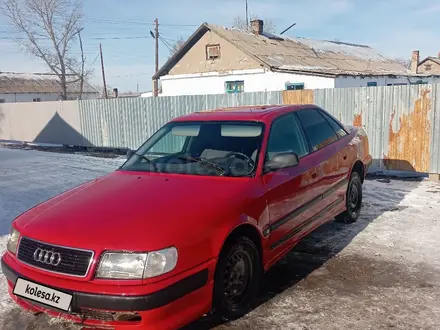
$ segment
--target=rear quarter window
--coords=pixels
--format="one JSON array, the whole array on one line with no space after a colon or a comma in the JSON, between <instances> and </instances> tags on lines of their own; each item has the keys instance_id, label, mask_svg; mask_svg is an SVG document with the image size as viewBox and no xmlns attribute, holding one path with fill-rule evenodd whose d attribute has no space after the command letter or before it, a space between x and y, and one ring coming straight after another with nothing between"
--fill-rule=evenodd
<instances>
[{"instance_id":1,"label":"rear quarter window","mask_svg":"<svg viewBox=\"0 0 440 330\"><path fill-rule=\"evenodd\" d=\"M320 111L321 115L322 114L333 129L340 138L346 136L347 134L347 133L341 125L325 112L324 111Z\"/></svg>"},{"instance_id":2,"label":"rear quarter window","mask_svg":"<svg viewBox=\"0 0 440 330\"><path fill-rule=\"evenodd\" d=\"M307 137L311 145L312 151L316 151L338 140L338 137L335 132L331 126L323 116L318 110L310 109L305 110L301 110L297 112L298 117L304 128Z\"/></svg>"}]
</instances>

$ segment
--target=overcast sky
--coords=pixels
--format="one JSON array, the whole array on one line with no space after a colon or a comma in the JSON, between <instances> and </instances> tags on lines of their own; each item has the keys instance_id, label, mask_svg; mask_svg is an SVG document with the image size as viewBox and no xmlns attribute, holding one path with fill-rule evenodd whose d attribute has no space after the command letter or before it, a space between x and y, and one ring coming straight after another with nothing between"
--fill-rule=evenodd
<instances>
[{"instance_id":1,"label":"overcast sky","mask_svg":"<svg viewBox=\"0 0 440 330\"><path fill-rule=\"evenodd\" d=\"M203 22L230 26L235 15L245 16L245 0L165 0L161 2L149 0L130 0L122 1L86 0L84 4L85 26L83 36L88 65L94 68L93 83L100 84L99 43L103 45L105 66L108 86L117 87L122 91L151 91L151 78L154 68L154 41L148 32L153 29L153 20L157 17L161 25L160 32L166 43L172 43L180 37L186 38ZM287 35L330 40L336 40L368 45L377 49L385 56L410 58L412 50L419 49L422 57L435 56L440 52L440 0L424 0L423 5L413 0L274 0L249 0L249 10L251 15L257 15L264 20L272 20L279 32L296 21L297 25L289 31ZM48 71L43 63L22 52L13 39L16 35L6 18L0 16L0 71L43 72ZM160 66L167 60L169 53L166 45L160 42Z\"/></svg>"}]
</instances>

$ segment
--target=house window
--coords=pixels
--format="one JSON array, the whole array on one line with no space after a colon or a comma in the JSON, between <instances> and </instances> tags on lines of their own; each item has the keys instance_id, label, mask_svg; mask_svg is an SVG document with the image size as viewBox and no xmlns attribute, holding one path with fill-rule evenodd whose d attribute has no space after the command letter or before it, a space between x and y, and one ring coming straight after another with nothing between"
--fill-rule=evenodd
<instances>
[{"instance_id":1,"label":"house window","mask_svg":"<svg viewBox=\"0 0 440 330\"><path fill-rule=\"evenodd\" d=\"M367 82L367 87L376 87L377 86L377 82Z\"/></svg>"},{"instance_id":2,"label":"house window","mask_svg":"<svg viewBox=\"0 0 440 330\"><path fill-rule=\"evenodd\" d=\"M0 99L0 103L5 103L5 99Z\"/></svg>"},{"instance_id":3,"label":"house window","mask_svg":"<svg viewBox=\"0 0 440 330\"><path fill-rule=\"evenodd\" d=\"M432 68L432 64L428 64L428 63L423 66L425 66L425 70L428 71L430 71Z\"/></svg>"},{"instance_id":4,"label":"house window","mask_svg":"<svg viewBox=\"0 0 440 330\"><path fill-rule=\"evenodd\" d=\"M304 83L286 83L285 86L286 90L303 90L304 88Z\"/></svg>"},{"instance_id":5,"label":"house window","mask_svg":"<svg viewBox=\"0 0 440 330\"><path fill-rule=\"evenodd\" d=\"M220 45L207 45L206 48L206 59L208 60L212 60L219 59L220 57Z\"/></svg>"},{"instance_id":6,"label":"house window","mask_svg":"<svg viewBox=\"0 0 440 330\"><path fill-rule=\"evenodd\" d=\"M39 98L35 98L34 97L33 102L41 102L41 99Z\"/></svg>"},{"instance_id":7,"label":"house window","mask_svg":"<svg viewBox=\"0 0 440 330\"><path fill-rule=\"evenodd\" d=\"M225 83L225 92L228 93L239 93L244 92L244 81L228 81L226 82Z\"/></svg>"},{"instance_id":8,"label":"house window","mask_svg":"<svg viewBox=\"0 0 440 330\"><path fill-rule=\"evenodd\" d=\"M412 85L427 84L429 83L427 81L419 80L410 84Z\"/></svg>"}]
</instances>

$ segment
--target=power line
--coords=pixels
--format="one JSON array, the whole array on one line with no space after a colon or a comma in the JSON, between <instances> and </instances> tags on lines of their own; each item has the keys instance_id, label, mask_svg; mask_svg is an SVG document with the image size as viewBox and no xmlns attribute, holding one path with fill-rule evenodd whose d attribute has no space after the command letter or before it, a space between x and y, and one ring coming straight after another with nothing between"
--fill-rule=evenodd
<instances>
[{"instance_id":1,"label":"power line","mask_svg":"<svg viewBox=\"0 0 440 330\"><path fill-rule=\"evenodd\" d=\"M169 50L171 52L173 52L173 46L168 43L164 38L160 37L159 38L162 42Z\"/></svg>"},{"instance_id":2,"label":"power line","mask_svg":"<svg viewBox=\"0 0 440 330\"><path fill-rule=\"evenodd\" d=\"M125 78L130 77L147 76L151 76L151 74L147 73L143 73L139 74L135 74L127 75L109 76L109 77L116 78Z\"/></svg>"},{"instance_id":3,"label":"power line","mask_svg":"<svg viewBox=\"0 0 440 330\"><path fill-rule=\"evenodd\" d=\"M87 40L124 40L143 39L148 39L151 37L147 36L125 36L123 37L87 37L82 39ZM0 36L0 40L28 40L28 38L26 37L10 37ZM34 38L37 40L52 40L48 37L37 37L39 38Z\"/></svg>"},{"instance_id":4,"label":"power line","mask_svg":"<svg viewBox=\"0 0 440 330\"><path fill-rule=\"evenodd\" d=\"M120 24L124 24L145 25L155 25L155 21L142 21L130 19L124 19L108 17L99 17L83 16L82 20L91 22L96 23ZM197 24L179 24L171 23L173 24L165 23L161 23L161 26L178 27L191 27L200 26ZM58 17L64 18L67 16L60 16Z\"/></svg>"},{"instance_id":5,"label":"power line","mask_svg":"<svg viewBox=\"0 0 440 330\"><path fill-rule=\"evenodd\" d=\"M179 40L167 38L162 37L162 39L173 42L177 42Z\"/></svg>"}]
</instances>

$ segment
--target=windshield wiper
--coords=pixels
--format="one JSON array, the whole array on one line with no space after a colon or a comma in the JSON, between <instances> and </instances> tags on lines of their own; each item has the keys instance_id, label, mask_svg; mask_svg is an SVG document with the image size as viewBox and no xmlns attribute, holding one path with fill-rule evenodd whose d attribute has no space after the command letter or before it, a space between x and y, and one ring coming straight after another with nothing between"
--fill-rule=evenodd
<instances>
[{"instance_id":1,"label":"windshield wiper","mask_svg":"<svg viewBox=\"0 0 440 330\"><path fill-rule=\"evenodd\" d=\"M137 153L133 153L137 156L147 161L147 163L151 164L155 170L156 171L158 172L158 168L156 163L144 155L139 154Z\"/></svg>"},{"instance_id":2,"label":"windshield wiper","mask_svg":"<svg viewBox=\"0 0 440 330\"><path fill-rule=\"evenodd\" d=\"M187 160L189 160L206 164L210 165L216 169L219 173L220 175L224 175L225 171L221 166L213 162L212 162L205 158L201 157L195 157L188 155L178 155L177 158Z\"/></svg>"}]
</instances>

